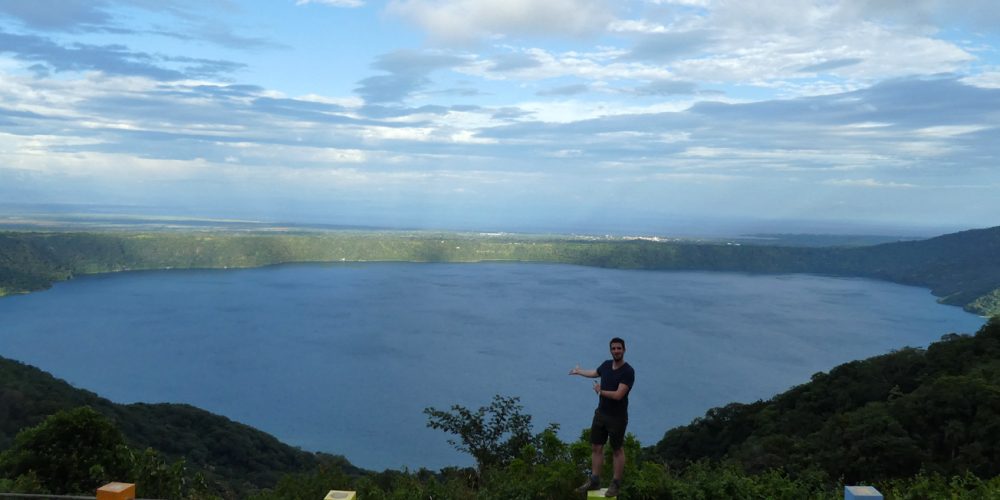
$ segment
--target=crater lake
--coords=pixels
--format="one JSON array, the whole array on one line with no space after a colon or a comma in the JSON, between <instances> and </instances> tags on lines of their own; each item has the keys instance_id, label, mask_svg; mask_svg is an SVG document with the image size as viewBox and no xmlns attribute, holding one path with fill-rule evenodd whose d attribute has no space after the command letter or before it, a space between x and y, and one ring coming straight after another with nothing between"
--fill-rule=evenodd
<instances>
[{"instance_id":1,"label":"crater lake","mask_svg":"<svg viewBox=\"0 0 1000 500\"><path fill-rule=\"evenodd\" d=\"M955 307L937 304L929 290L870 280L799 275L752 275L735 273L634 271L547 264L507 263L451 264L365 263L361 264L299 264L235 270L181 270L93 275L57 284L48 291L0 299L0 355L28 363L116 402L185 402L259 428L303 449L344 455L356 465L371 469L471 465L471 459L451 448L444 433L426 428L425 407L486 406L495 394L519 397L537 432L550 422L559 423L561 438L573 441L588 424L597 402L589 379L566 375L572 367L594 368L608 357L608 339L617 335L627 340L626 360L636 368L636 384L630 396L630 428L644 446L655 444L669 428L689 422L714 406L765 399L836 365L908 346L924 346L950 332L973 333L984 320Z\"/></svg>"}]
</instances>

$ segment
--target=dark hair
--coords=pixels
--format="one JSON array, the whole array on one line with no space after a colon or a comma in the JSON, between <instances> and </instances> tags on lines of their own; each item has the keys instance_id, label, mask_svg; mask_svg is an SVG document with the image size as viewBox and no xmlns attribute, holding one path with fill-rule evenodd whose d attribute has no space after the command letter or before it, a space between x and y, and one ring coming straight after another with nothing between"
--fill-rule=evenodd
<instances>
[{"instance_id":1,"label":"dark hair","mask_svg":"<svg viewBox=\"0 0 1000 500\"><path fill-rule=\"evenodd\" d=\"M617 343L621 344L623 349L625 348L625 341L622 339L618 337L613 337L609 343L609 347L615 343Z\"/></svg>"}]
</instances>

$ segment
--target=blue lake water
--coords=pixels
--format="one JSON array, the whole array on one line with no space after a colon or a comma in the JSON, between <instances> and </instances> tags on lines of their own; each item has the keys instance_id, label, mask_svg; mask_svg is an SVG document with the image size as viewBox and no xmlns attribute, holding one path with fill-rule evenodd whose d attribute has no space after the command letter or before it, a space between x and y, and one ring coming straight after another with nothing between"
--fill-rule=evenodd
<instances>
[{"instance_id":1,"label":"blue lake water","mask_svg":"<svg viewBox=\"0 0 1000 500\"><path fill-rule=\"evenodd\" d=\"M26 362L117 402L184 402L245 422L304 449L345 455L358 466L374 469L466 465L472 462L447 444L445 433L425 428L424 407L483 406L496 394L519 396L539 431L550 421L561 424L563 439L573 439L588 425L596 400L589 380L566 375L575 364L592 369L608 357L607 342L614 335L627 340L626 358L636 369L636 383L630 398L630 429L644 445L655 444L668 428L689 422L715 405L767 398L843 362L879 354L904 346L924 346L950 332L974 333L984 320L954 307L938 305L928 290L868 280L795 275L751 275L730 273L625 271L562 265L499 263L469 264L374 263L346 265L285 265L258 269L140 272L86 277L58 284L49 291L0 299L0 355Z\"/></svg>"}]
</instances>

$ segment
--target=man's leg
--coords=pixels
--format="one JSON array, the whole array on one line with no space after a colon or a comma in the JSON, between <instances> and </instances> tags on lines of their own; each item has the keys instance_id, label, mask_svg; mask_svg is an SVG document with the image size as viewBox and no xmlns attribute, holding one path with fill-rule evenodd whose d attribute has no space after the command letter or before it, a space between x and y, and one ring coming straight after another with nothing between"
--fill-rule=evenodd
<instances>
[{"instance_id":1,"label":"man's leg","mask_svg":"<svg viewBox=\"0 0 1000 500\"><path fill-rule=\"evenodd\" d=\"M593 476L600 477L602 471L604 458L603 445L596 444L592 444L592 472ZM617 462L615 462L616 468L617 471Z\"/></svg>"},{"instance_id":2,"label":"man's leg","mask_svg":"<svg viewBox=\"0 0 1000 500\"><path fill-rule=\"evenodd\" d=\"M616 497L620 492L621 485L625 464L624 438L627 425L627 417L613 419L611 423L611 428L609 434L613 451L612 455L613 459L613 480L605 494L606 497Z\"/></svg>"},{"instance_id":3,"label":"man's leg","mask_svg":"<svg viewBox=\"0 0 1000 500\"><path fill-rule=\"evenodd\" d=\"M626 457L625 459L624 447L614 450L613 455L613 468L614 474L613 478L620 483L622 479L625 465Z\"/></svg>"},{"instance_id":4,"label":"man's leg","mask_svg":"<svg viewBox=\"0 0 1000 500\"><path fill-rule=\"evenodd\" d=\"M618 448L613 450L613 467L614 475L613 480L605 493L605 497L616 497L620 494L621 484L625 462L625 455L623 447Z\"/></svg>"},{"instance_id":5,"label":"man's leg","mask_svg":"<svg viewBox=\"0 0 1000 500\"><path fill-rule=\"evenodd\" d=\"M580 486L576 491L583 492L598 489L600 481L600 476L603 466L603 448L608 436L607 432L602 420L596 411L592 424L591 431L592 457L592 472L586 483Z\"/></svg>"},{"instance_id":6,"label":"man's leg","mask_svg":"<svg viewBox=\"0 0 1000 500\"><path fill-rule=\"evenodd\" d=\"M600 476L603 463L603 445L596 444L592 444L592 473L585 483L575 490L582 493L592 490L600 489Z\"/></svg>"}]
</instances>

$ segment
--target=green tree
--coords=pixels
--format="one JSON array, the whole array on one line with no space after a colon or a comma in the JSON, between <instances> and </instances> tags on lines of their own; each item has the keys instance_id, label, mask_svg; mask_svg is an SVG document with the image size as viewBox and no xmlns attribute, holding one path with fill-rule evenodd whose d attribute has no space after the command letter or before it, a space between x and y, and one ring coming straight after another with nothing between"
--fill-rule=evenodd
<instances>
[{"instance_id":1,"label":"green tree","mask_svg":"<svg viewBox=\"0 0 1000 500\"><path fill-rule=\"evenodd\" d=\"M33 476L34 480L41 489L56 494L93 492L100 485L113 480L124 480L131 475L127 448L121 432L107 419L89 407L81 407L56 413L37 426L23 430L16 436L13 446L0 455L0 473L7 477Z\"/></svg>"},{"instance_id":2,"label":"green tree","mask_svg":"<svg viewBox=\"0 0 1000 500\"><path fill-rule=\"evenodd\" d=\"M129 450L127 456L131 471L128 480L137 484L137 496L148 498L165 498L174 499L187 497L192 488L187 479L187 470L185 461L181 459L169 465L158 452L151 448L147 448L143 453L136 453ZM206 489L203 485L195 484L194 486L201 486Z\"/></svg>"},{"instance_id":3,"label":"green tree","mask_svg":"<svg viewBox=\"0 0 1000 500\"><path fill-rule=\"evenodd\" d=\"M525 446L533 443L531 416L524 413L518 397L507 397L495 395L490 405L472 411L460 405L453 405L450 411L443 411L430 407L423 411L428 417L427 426L458 436L459 440L450 439L447 441L460 451L471 454L475 460L480 473L491 467L508 465Z\"/></svg>"},{"instance_id":4,"label":"green tree","mask_svg":"<svg viewBox=\"0 0 1000 500\"><path fill-rule=\"evenodd\" d=\"M321 499L331 490L345 490L353 489L353 480L343 471L342 464L334 461L323 462L310 472L285 474L273 488L260 491L251 496L251 500L292 499Z\"/></svg>"}]
</instances>

